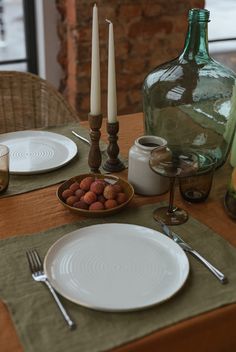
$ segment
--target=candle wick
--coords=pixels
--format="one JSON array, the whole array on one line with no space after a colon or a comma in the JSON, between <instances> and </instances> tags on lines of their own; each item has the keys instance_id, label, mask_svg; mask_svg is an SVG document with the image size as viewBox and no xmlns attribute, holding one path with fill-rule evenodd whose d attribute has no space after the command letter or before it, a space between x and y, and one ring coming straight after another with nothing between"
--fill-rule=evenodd
<instances>
[{"instance_id":1,"label":"candle wick","mask_svg":"<svg viewBox=\"0 0 236 352\"><path fill-rule=\"evenodd\" d=\"M109 23L110 25L112 22L110 20L106 19L105 21Z\"/></svg>"}]
</instances>

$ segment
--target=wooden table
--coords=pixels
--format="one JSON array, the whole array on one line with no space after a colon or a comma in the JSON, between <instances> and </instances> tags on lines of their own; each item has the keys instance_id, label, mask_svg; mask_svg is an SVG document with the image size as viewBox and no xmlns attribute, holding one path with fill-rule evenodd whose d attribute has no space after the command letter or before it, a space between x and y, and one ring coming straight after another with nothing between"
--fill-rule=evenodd
<instances>
[{"instance_id":1,"label":"wooden table","mask_svg":"<svg viewBox=\"0 0 236 352\"><path fill-rule=\"evenodd\" d=\"M134 342L116 349L117 352L145 351L149 352L158 350L159 352L168 351L182 352L187 351L202 351L212 352L223 351L236 351L236 335L235 331L236 321L236 303L228 306L206 313L161 330ZM77 214L73 214L66 210L58 201L55 194L58 184L43 189L7 198L0 199L0 238L6 238L11 236L36 233L50 228L77 221L81 218ZM223 199L232 169L227 162L224 167L216 171L212 190L207 202L198 204L188 204L182 200L177 189L175 202L184 208L194 217L218 233L236 247L236 222L229 218L225 212L223 204ZM120 126L119 143L121 153L126 156L135 139L143 134L143 114L134 114L119 117ZM22 348L6 306L0 301L0 352L22 352ZM160 196L147 197L135 196L130 206L134 207L146 204L168 199L168 194ZM103 120L102 133L102 138L107 141L106 124ZM118 174L127 178L127 169ZM84 126L88 127L88 122L81 122Z\"/></svg>"}]
</instances>

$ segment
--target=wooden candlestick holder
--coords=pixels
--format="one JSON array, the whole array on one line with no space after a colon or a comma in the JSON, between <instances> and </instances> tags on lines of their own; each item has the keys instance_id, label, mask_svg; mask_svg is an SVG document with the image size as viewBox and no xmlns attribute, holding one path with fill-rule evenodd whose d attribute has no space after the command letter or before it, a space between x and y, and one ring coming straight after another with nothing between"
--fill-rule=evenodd
<instances>
[{"instance_id":1,"label":"wooden candlestick holder","mask_svg":"<svg viewBox=\"0 0 236 352\"><path fill-rule=\"evenodd\" d=\"M119 147L117 142L118 138L117 133L118 135L119 127L119 122L116 122L112 123L107 123L107 131L109 135L108 139L109 141L108 147L107 150L108 158L104 164L103 167L104 170L110 172L118 172L125 169L125 165L122 163L118 157L119 151Z\"/></svg>"},{"instance_id":2,"label":"wooden candlestick holder","mask_svg":"<svg viewBox=\"0 0 236 352\"><path fill-rule=\"evenodd\" d=\"M102 123L102 114L97 115L93 115L89 114L88 119L90 127L90 134L91 144L89 153L88 158L88 164L92 173L100 173L99 169L102 161L100 148L99 146L99 142L101 134L100 130Z\"/></svg>"}]
</instances>

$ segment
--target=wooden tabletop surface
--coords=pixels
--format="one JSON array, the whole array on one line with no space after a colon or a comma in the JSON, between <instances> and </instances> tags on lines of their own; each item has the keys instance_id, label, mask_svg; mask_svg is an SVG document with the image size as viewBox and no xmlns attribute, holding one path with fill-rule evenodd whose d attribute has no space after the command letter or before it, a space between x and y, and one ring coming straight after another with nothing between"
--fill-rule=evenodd
<instances>
[{"instance_id":1,"label":"wooden tabletop surface","mask_svg":"<svg viewBox=\"0 0 236 352\"><path fill-rule=\"evenodd\" d=\"M67 210L59 203L55 195L58 185L54 185L46 188L15 196L0 199L0 239L12 236L19 236L23 234L31 234L67 223L71 223L83 218L82 217ZM176 186L176 192L175 203L187 210L191 215L218 233L236 247L236 222L228 217L224 209L223 201L232 170L228 162L221 168L216 170L212 190L209 197L206 202L197 204L191 204L182 200ZM186 322L180 323L173 327L168 328L128 346L116 350L123 351L148 351L155 350L155 344L158 340L161 347L160 351L167 351L170 347L166 333L172 334L174 344L176 334L185 334L186 341L188 340L187 333L191 330L192 338L197 338L197 332L190 329L198 328L198 332L207 333L202 329L209 325L215 335L218 327L214 321L216 317L222 316L228 321L236 320L235 316L236 309L236 305L231 305L223 309L219 309L215 311L196 318L190 319ZM129 149L133 144L135 139L143 134L143 117L141 113L132 115L120 116L119 119L120 127L118 140L120 151L124 156L128 156ZM0 302L0 352L20 352L22 349L18 338L6 307L3 302ZM135 196L130 206L134 207L146 204L157 202L168 199L168 194L160 196L146 197L135 195ZM101 131L103 140L107 142L106 123L104 119ZM183 347L183 343L178 342L174 350L178 351ZM118 174L126 178L127 176L127 169ZM81 124L88 127L88 122L84 120ZM219 333L216 341L222 336ZM230 327L227 332L230 333Z\"/></svg>"}]
</instances>

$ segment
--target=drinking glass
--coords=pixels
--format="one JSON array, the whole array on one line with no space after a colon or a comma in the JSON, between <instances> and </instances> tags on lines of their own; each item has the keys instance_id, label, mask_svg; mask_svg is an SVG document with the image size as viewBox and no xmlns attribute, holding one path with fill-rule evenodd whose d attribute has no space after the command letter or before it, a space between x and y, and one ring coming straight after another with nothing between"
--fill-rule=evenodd
<instances>
[{"instance_id":1,"label":"drinking glass","mask_svg":"<svg viewBox=\"0 0 236 352\"><path fill-rule=\"evenodd\" d=\"M0 145L0 194L4 192L8 188L9 180L9 151L8 147L4 145Z\"/></svg>"},{"instance_id":2,"label":"drinking glass","mask_svg":"<svg viewBox=\"0 0 236 352\"><path fill-rule=\"evenodd\" d=\"M179 179L179 187L180 193L184 200L185 200L191 203L199 203L205 201L208 197L212 186L214 173L214 169L210 165L209 169L205 168L195 176L192 176L184 178Z\"/></svg>"},{"instance_id":3,"label":"drinking glass","mask_svg":"<svg viewBox=\"0 0 236 352\"><path fill-rule=\"evenodd\" d=\"M172 147L171 150L166 146L153 149L150 155L149 165L153 171L162 176L170 178L170 186L169 205L167 206L157 208L153 213L154 219L158 221L160 220L168 225L177 225L186 222L188 218L188 214L185 210L174 205L174 200L175 182L177 178L188 177L196 175L206 168L214 168L216 161L216 159L203 150L195 150L190 148L182 149L176 147Z\"/></svg>"},{"instance_id":4,"label":"drinking glass","mask_svg":"<svg viewBox=\"0 0 236 352\"><path fill-rule=\"evenodd\" d=\"M231 218L236 219L236 167L234 167L231 177L231 179L228 185L226 193L224 199L224 205L227 213Z\"/></svg>"}]
</instances>

